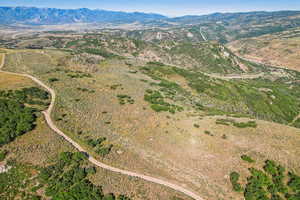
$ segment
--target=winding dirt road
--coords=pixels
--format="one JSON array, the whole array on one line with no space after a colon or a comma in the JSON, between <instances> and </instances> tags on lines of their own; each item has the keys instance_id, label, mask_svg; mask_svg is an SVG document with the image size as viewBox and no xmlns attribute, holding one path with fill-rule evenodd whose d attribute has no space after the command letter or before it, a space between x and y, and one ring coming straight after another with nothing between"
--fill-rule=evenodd
<instances>
[{"instance_id":1,"label":"winding dirt road","mask_svg":"<svg viewBox=\"0 0 300 200\"><path fill-rule=\"evenodd\" d=\"M15 75L26 77L30 78L32 80L47 90L51 95L51 101L50 105L47 110L43 111L46 121L49 127L54 131L61 136L70 143L78 150L85 153L87 156L88 154L88 160L95 165L104 169L114 172L129 176L134 177L140 178L147 181L165 186L166 186L174 190L182 193L196 200L205 200L193 192L178 185L171 183L167 181L156 178L141 174L113 167L100 162L93 157L77 143L72 139L66 135L60 130L59 130L53 122L51 118L51 113L53 109L55 104L56 94L54 90L43 83L43 82L36 78L30 75L26 74L16 73L4 71L2 69L4 65L5 61L5 54L2 54L2 60L0 64L0 72Z\"/></svg>"}]
</instances>

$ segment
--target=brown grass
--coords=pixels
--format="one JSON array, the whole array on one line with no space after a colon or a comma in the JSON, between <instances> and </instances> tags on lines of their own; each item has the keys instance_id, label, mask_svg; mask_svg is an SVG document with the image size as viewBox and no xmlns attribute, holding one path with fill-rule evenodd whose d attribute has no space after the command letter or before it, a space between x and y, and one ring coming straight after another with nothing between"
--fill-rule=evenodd
<instances>
[{"instance_id":1,"label":"brown grass","mask_svg":"<svg viewBox=\"0 0 300 200\"><path fill-rule=\"evenodd\" d=\"M237 53L246 58L259 61L268 64L285 67L295 70L300 70L300 54L299 56L300 48L300 38L299 34L300 30L299 29L294 31L288 31L249 39L244 39L230 43L228 46L233 52Z\"/></svg>"},{"instance_id":2,"label":"brown grass","mask_svg":"<svg viewBox=\"0 0 300 200\"><path fill-rule=\"evenodd\" d=\"M18 89L16 88L20 89L26 87L30 87L35 86L37 85L30 80L30 79L23 77L19 76L11 75L4 73L0 73L0 90Z\"/></svg>"}]
</instances>

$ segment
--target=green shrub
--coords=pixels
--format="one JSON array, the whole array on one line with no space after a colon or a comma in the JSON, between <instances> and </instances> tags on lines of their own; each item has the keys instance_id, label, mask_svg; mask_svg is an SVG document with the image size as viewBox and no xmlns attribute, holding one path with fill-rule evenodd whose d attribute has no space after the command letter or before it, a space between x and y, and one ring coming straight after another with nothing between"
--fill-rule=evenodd
<instances>
[{"instance_id":1,"label":"green shrub","mask_svg":"<svg viewBox=\"0 0 300 200\"><path fill-rule=\"evenodd\" d=\"M300 176L299 176L295 174L290 172L289 175L290 179L288 183L288 185L292 190L294 193L298 193L299 195L300 191Z\"/></svg>"},{"instance_id":2,"label":"green shrub","mask_svg":"<svg viewBox=\"0 0 300 200\"><path fill-rule=\"evenodd\" d=\"M102 145L103 142L107 140L106 139L105 137L101 137L95 140L91 139L87 140L87 144L93 147L96 147L98 145Z\"/></svg>"},{"instance_id":3,"label":"green shrub","mask_svg":"<svg viewBox=\"0 0 300 200\"><path fill-rule=\"evenodd\" d=\"M169 107L164 105L154 104L152 104L151 107L154 111L159 112L165 111L169 111Z\"/></svg>"},{"instance_id":4,"label":"green shrub","mask_svg":"<svg viewBox=\"0 0 300 200\"><path fill-rule=\"evenodd\" d=\"M235 172L231 172L230 176L230 180L233 187L234 191L241 192L243 190L242 186L238 183L240 175L238 174L240 173Z\"/></svg>"},{"instance_id":5,"label":"green shrub","mask_svg":"<svg viewBox=\"0 0 300 200\"><path fill-rule=\"evenodd\" d=\"M255 121L250 121L248 122L235 122L232 124L236 127L241 128L249 128L247 127L256 128L257 126L257 125Z\"/></svg>"},{"instance_id":6,"label":"green shrub","mask_svg":"<svg viewBox=\"0 0 300 200\"><path fill-rule=\"evenodd\" d=\"M117 97L119 101L120 105L125 105L126 103L130 104L134 104L135 100L134 102L134 99L131 99L133 98L127 95L120 94L118 95L117 96Z\"/></svg>"},{"instance_id":7,"label":"green shrub","mask_svg":"<svg viewBox=\"0 0 300 200\"><path fill-rule=\"evenodd\" d=\"M0 162L2 162L5 158L8 153L6 150L2 150L1 152L0 150Z\"/></svg>"},{"instance_id":8,"label":"green shrub","mask_svg":"<svg viewBox=\"0 0 300 200\"><path fill-rule=\"evenodd\" d=\"M216 124L226 125L229 126L232 122L233 124L234 120L228 119L217 119L216 122Z\"/></svg>"},{"instance_id":9,"label":"green shrub","mask_svg":"<svg viewBox=\"0 0 300 200\"><path fill-rule=\"evenodd\" d=\"M49 78L48 81L52 83L52 82L56 82L60 80L57 78Z\"/></svg>"},{"instance_id":10,"label":"green shrub","mask_svg":"<svg viewBox=\"0 0 300 200\"><path fill-rule=\"evenodd\" d=\"M203 132L207 135L213 136L213 135L210 131L206 130Z\"/></svg>"},{"instance_id":11,"label":"green shrub","mask_svg":"<svg viewBox=\"0 0 300 200\"><path fill-rule=\"evenodd\" d=\"M222 139L227 139L227 135L225 134L223 134L222 137Z\"/></svg>"},{"instance_id":12,"label":"green shrub","mask_svg":"<svg viewBox=\"0 0 300 200\"><path fill-rule=\"evenodd\" d=\"M103 157L109 154L113 146L111 143L108 147L102 147L102 146L98 148L95 152Z\"/></svg>"},{"instance_id":13,"label":"green shrub","mask_svg":"<svg viewBox=\"0 0 300 200\"><path fill-rule=\"evenodd\" d=\"M241 159L250 163L254 163L255 162L250 156L246 155L242 155L241 158Z\"/></svg>"},{"instance_id":14,"label":"green shrub","mask_svg":"<svg viewBox=\"0 0 300 200\"><path fill-rule=\"evenodd\" d=\"M198 124L194 124L195 129L196 128L200 128L200 126Z\"/></svg>"}]
</instances>

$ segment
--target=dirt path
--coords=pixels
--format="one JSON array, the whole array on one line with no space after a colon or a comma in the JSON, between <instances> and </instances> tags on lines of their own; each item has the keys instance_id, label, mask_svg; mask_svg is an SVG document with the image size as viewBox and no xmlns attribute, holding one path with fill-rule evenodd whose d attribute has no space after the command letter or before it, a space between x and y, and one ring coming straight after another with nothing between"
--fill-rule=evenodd
<instances>
[{"instance_id":1,"label":"dirt path","mask_svg":"<svg viewBox=\"0 0 300 200\"><path fill-rule=\"evenodd\" d=\"M43 111L46 121L50 128L70 143L78 150L85 153L88 157L89 161L97 166L110 171L134 177L140 178L147 181L165 186L166 186L179 192L183 193L188 196L196 200L205 200L193 192L178 185L171 183L167 181L156 178L141 174L113 167L100 162L93 157L84 149L77 143L69 137L56 127L51 118L51 113L53 109L55 104L56 94L54 90L43 83L43 82L36 78L30 75L26 74L17 73L2 71L3 65L4 67L5 58L5 54L1 54L3 55L2 60L0 64L0 72L15 75L26 77L27 77L46 89L51 95L51 101L50 105L47 110Z\"/></svg>"},{"instance_id":2,"label":"dirt path","mask_svg":"<svg viewBox=\"0 0 300 200\"><path fill-rule=\"evenodd\" d=\"M202 27L200 27L200 32L201 36L205 42L206 40L207 42L207 39L204 35L202 31Z\"/></svg>"},{"instance_id":3,"label":"dirt path","mask_svg":"<svg viewBox=\"0 0 300 200\"><path fill-rule=\"evenodd\" d=\"M263 73L249 74L240 74L228 75L224 76L216 74L210 74L202 72L203 74L212 78L216 78L225 80L240 79L254 79L262 77L266 74Z\"/></svg>"}]
</instances>

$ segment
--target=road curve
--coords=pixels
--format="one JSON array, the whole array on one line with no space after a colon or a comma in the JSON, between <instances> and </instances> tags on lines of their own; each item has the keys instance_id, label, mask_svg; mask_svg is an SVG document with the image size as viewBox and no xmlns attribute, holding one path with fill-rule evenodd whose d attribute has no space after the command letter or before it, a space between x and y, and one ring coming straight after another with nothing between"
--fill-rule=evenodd
<instances>
[{"instance_id":1,"label":"road curve","mask_svg":"<svg viewBox=\"0 0 300 200\"><path fill-rule=\"evenodd\" d=\"M5 60L5 54L2 54L3 56L2 60L0 64L0 72L15 75L26 77L30 78L32 80L47 90L51 95L51 102L47 110L43 111L46 121L49 127L55 132L61 136L70 143L79 151L86 153L88 156L88 160L95 165L104 169L114 172L129 176L134 177L140 178L147 181L165 186L166 186L174 190L182 193L196 200L205 200L193 192L178 185L160 179L145 175L125 170L113 167L105 164L97 160L93 157L84 149L77 143L65 134L60 130L57 127L53 122L51 118L51 113L53 109L55 104L56 94L54 90L46 85L41 81L35 77L31 76L31 75L19 73L9 72L3 71L2 68L4 66Z\"/></svg>"}]
</instances>

